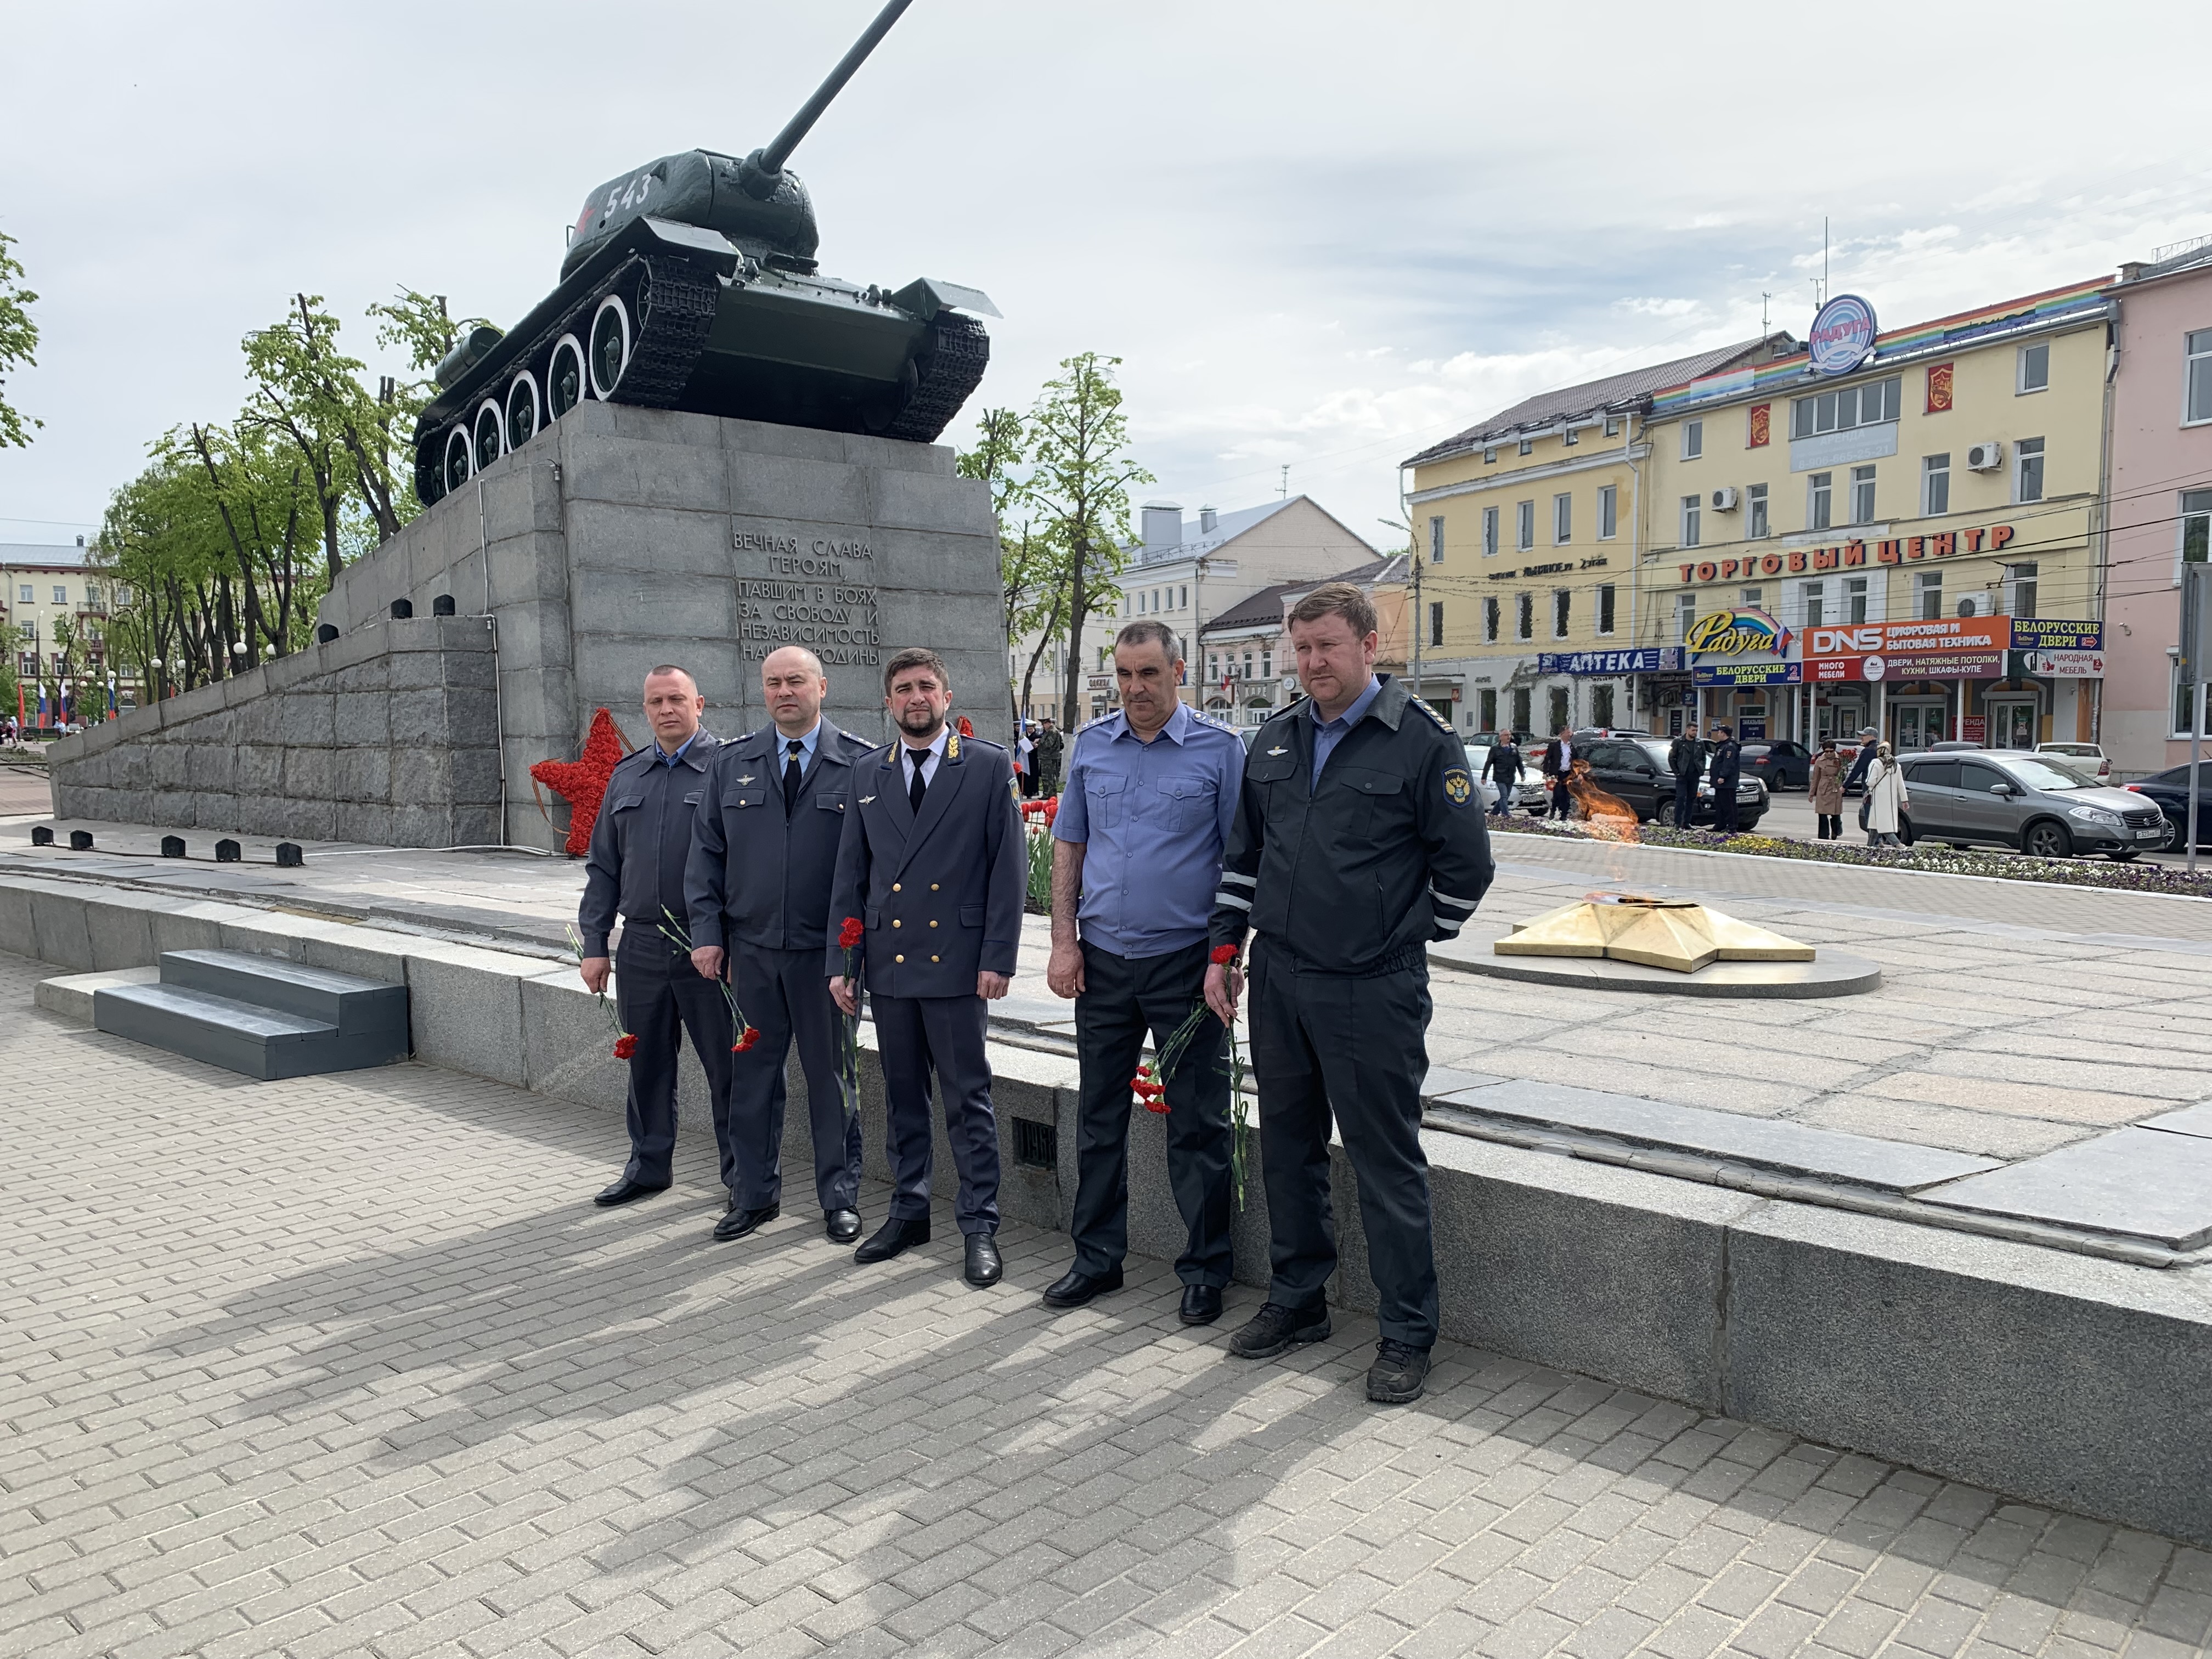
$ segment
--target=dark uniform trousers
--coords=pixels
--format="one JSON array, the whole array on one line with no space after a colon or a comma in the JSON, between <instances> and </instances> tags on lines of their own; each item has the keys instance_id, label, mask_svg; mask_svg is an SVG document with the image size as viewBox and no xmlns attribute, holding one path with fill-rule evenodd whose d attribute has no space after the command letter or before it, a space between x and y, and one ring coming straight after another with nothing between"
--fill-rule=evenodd
<instances>
[{"instance_id":1,"label":"dark uniform trousers","mask_svg":"<svg viewBox=\"0 0 2212 1659\"><path fill-rule=\"evenodd\" d=\"M915 998L872 993L869 997L886 1091L888 1148L896 1187L889 1211L892 1219L927 1219L933 1152L929 1079L934 1073L959 1180L954 1214L962 1234L995 1234L999 1225L1000 1159L985 1042L988 1005L980 995Z\"/></svg>"},{"instance_id":2,"label":"dark uniform trousers","mask_svg":"<svg viewBox=\"0 0 2212 1659\"><path fill-rule=\"evenodd\" d=\"M1675 827L1688 829L1693 826L1697 794L1697 779L1694 775L1686 780L1677 777L1674 785Z\"/></svg>"},{"instance_id":3,"label":"dark uniform trousers","mask_svg":"<svg viewBox=\"0 0 2212 1659\"><path fill-rule=\"evenodd\" d=\"M1121 1266L1127 1249L1127 1139L1133 1078L1148 1030L1157 1048L1189 1013L1202 992L1209 946L1202 940L1180 951L1131 959L1083 943L1085 988L1074 1005L1082 1083L1078 1125L1078 1187L1071 1221L1078 1272L1099 1276ZM1166 1084L1167 1169L1171 1190L1187 1231L1186 1247L1176 1263L1178 1277L1186 1284L1224 1287L1231 1278L1231 1187L1229 1083L1220 1024L1209 1017Z\"/></svg>"},{"instance_id":4,"label":"dark uniform trousers","mask_svg":"<svg viewBox=\"0 0 2212 1659\"><path fill-rule=\"evenodd\" d=\"M617 1006L624 1030L637 1038L629 1066L627 1120L632 1152L624 1176L645 1186L664 1186L672 1181L672 1155L676 1136L676 1096L679 1045L687 1031L706 1075L713 1109L722 1183L729 1187L737 1177L726 1109L733 1036L728 1007L719 986L696 972L688 957L648 922L626 921L615 951Z\"/></svg>"},{"instance_id":5,"label":"dark uniform trousers","mask_svg":"<svg viewBox=\"0 0 2212 1659\"><path fill-rule=\"evenodd\" d=\"M819 948L773 951L739 945L727 954L732 991L746 1020L761 1032L757 1044L744 1054L732 1054L728 1138L740 1176L732 1186L740 1208L763 1208L781 1202L781 1152L786 1119L787 1057L794 1038L805 1081L817 1194L822 1210L857 1209L863 1144L859 1121L846 1115L839 1079L839 1012L829 995Z\"/></svg>"},{"instance_id":6,"label":"dark uniform trousers","mask_svg":"<svg viewBox=\"0 0 2212 1659\"><path fill-rule=\"evenodd\" d=\"M1425 949L1418 945L1382 964L1386 970L1359 976L1303 972L1286 950L1261 936L1251 951L1250 1012L1253 1058L1260 1097L1260 1139L1272 1237L1270 1301L1300 1310L1320 1306L1338 1261L1329 1189L1331 1109L1354 1173L1382 1337L1425 1349L1432 1346L1437 1331L1438 1297L1431 1237L1428 1168L1419 1138L1425 1030L1431 1012Z\"/></svg>"}]
</instances>

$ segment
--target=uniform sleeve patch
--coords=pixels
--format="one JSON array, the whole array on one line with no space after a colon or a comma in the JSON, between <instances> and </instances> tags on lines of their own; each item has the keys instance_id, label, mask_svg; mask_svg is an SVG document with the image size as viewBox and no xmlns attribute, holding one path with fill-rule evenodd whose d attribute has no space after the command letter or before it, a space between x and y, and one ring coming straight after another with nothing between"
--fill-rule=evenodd
<instances>
[{"instance_id":1,"label":"uniform sleeve patch","mask_svg":"<svg viewBox=\"0 0 2212 1659\"><path fill-rule=\"evenodd\" d=\"M1472 798L1474 792L1470 774L1461 767L1447 768L1442 774L1443 788L1447 799L1455 806L1465 806Z\"/></svg>"}]
</instances>

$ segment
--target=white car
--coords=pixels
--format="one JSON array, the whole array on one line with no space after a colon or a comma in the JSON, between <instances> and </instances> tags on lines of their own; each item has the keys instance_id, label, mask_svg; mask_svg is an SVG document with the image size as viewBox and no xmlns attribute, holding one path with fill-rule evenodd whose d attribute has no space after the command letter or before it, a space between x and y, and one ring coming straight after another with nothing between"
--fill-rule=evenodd
<instances>
[{"instance_id":1,"label":"white car","mask_svg":"<svg viewBox=\"0 0 2212 1659\"><path fill-rule=\"evenodd\" d=\"M2072 770L2081 774L2095 785L2109 786L2111 782L2111 764L2100 746L2096 744L2053 741L2038 744L2033 752L2058 757Z\"/></svg>"}]
</instances>

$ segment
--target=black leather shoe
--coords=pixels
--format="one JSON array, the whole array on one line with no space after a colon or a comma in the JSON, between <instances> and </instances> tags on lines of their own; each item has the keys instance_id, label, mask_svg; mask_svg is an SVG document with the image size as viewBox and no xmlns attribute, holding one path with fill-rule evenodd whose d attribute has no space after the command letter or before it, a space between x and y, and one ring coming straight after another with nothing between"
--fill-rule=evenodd
<instances>
[{"instance_id":1,"label":"black leather shoe","mask_svg":"<svg viewBox=\"0 0 2212 1659\"><path fill-rule=\"evenodd\" d=\"M1178 1314L1179 1321L1187 1327L1210 1324L1218 1319L1224 1307L1221 1288L1200 1285L1186 1285L1182 1292Z\"/></svg>"},{"instance_id":2,"label":"black leather shoe","mask_svg":"<svg viewBox=\"0 0 2212 1659\"><path fill-rule=\"evenodd\" d=\"M859 1213L853 1209L837 1209L825 1212L825 1235L830 1241L841 1245L852 1243L860 1235L861 1221Z\"/></svg>"},{"instance_id":3,"label":"black leather shoe","mask_svg":"<svg viewBox=\"0 0 2212 1659\"><path fill-rule=\"evenodd\" d=\"M1257 1359L1277 1356L1294 1346L1324 1340L1331 1334L1331 1325L1325 1304L1304 1310L1293 1310L1271 1302L1264 1304L1254 1318L1235 1334L1229 1344L1230 1351L1237 1356Z\"/></svg>"},{"instance_id":4,"label":"black leather shoe","mask_svg":"<svg viewBox=\"0 0 2212 1659\"><path fill-rule=\"evenodd\" d=\"M865 1264L893 1259L912 1246L928 1243L932 1233L928 1218L906 1219L893 1218L858 1248L854 1254L855 1263Z\"/></svg>"},{"instance_id":5,"label":"black leather shoe","mask_svg":"<svg viewBox=\"0 0 2212 1659\"><path fill-rule=\"evenodd\" d=\"M1431 1363L1431 1351L1387 1339L1377 1344L1377 1355L1368 1373L1366 1387L1369 1401L1382 1404L1406 1404L1421 1396Z\"/></svg>"},{"instance_id":6,"label":"black leather shoe","mask_svg":"<svg viewBox=\"0 0 2212 1659\"><path fill-rule=\"evenodd\" d=\"M1042 1300L1048 1307L1063 1310L1082 1307L1097 1296L1124 1288L1124 1273L1119 1266L1103 1274L1092 1275L1073 1268L1044 1291Z\"/></svg>"},{"instance_id":7,"label":"black leather shoe","mask_svg":"<svg viewBox=\"0 0 2212 1659\"><path fill-rule=\"evenodd\" d=\"M979 1288L989 1286L1000 1281L1003 1270L1003 1265L994 1236L988 1234L974 1234L966 1237L964 1277L968 1283Z\"/></svg>"},{"instance_id":8,"label":"black leather shoe","mask_svg":"<svg viewBox=\"0 0 2212 1659\"><path fill-rule=\"evenodd\" d=\"M748 1236L767 1223L776 1219L780 1214L780 1202L759 1208L730 1208L712 1231L714 1240L726 1242Z\"/></svg>"},{"instance_id":9,"label":"black leather shoe","mask_svg":"<svg viewBox=\"0 0 2212 1659\"><path fill-rule=\"evenodd\" d=\"M595 1195L593 1201L595 1205L605 1207L621 1206L648 1198L668 1189L666 1185L646 1185L624 1176Z\"/></svg>"}]
</instances>

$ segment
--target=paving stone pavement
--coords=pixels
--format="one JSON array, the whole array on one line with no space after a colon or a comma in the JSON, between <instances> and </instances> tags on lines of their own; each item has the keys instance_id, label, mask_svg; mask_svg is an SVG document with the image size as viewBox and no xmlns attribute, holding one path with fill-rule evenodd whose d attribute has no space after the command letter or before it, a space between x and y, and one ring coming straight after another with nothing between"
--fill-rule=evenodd
<instances>
[{"instance_id":1,"label":"paving stone pavement","mask_svg":"<svg viewBox=\"0 0 2212 1659\"><path fill-rule=\"evenodd\" d=\"M67 1025L31 1006L40 965L0 957L0 1060L9 1079L0 1343L0 1651L15 1659L259 1656L1026 1655L1628 1656L2183 1656L2212 1651L2212 1555L1482 1352L1441 1347L1431 1395L1410 1409L1371 1408L1358 1386L1374 1328L1355 1319L1287 1363L1241 1364L1173 1320L1176 1285L1164 1264L1133 1261L1128 1290L1077 1315L1048 1316L1036 1294L1066 1264L1064 1239L1009 1227L1006 1285L979 1293L958 1282L956 1235L868 1271L823 1242L804 1197L760 1238L718 1247L704 1137L686 1129L675 1191L635 1209L602 1213L586 1201L622 1158L621 1118L419 1066L262 1085Z\"/></svg>"}]
</instances>

